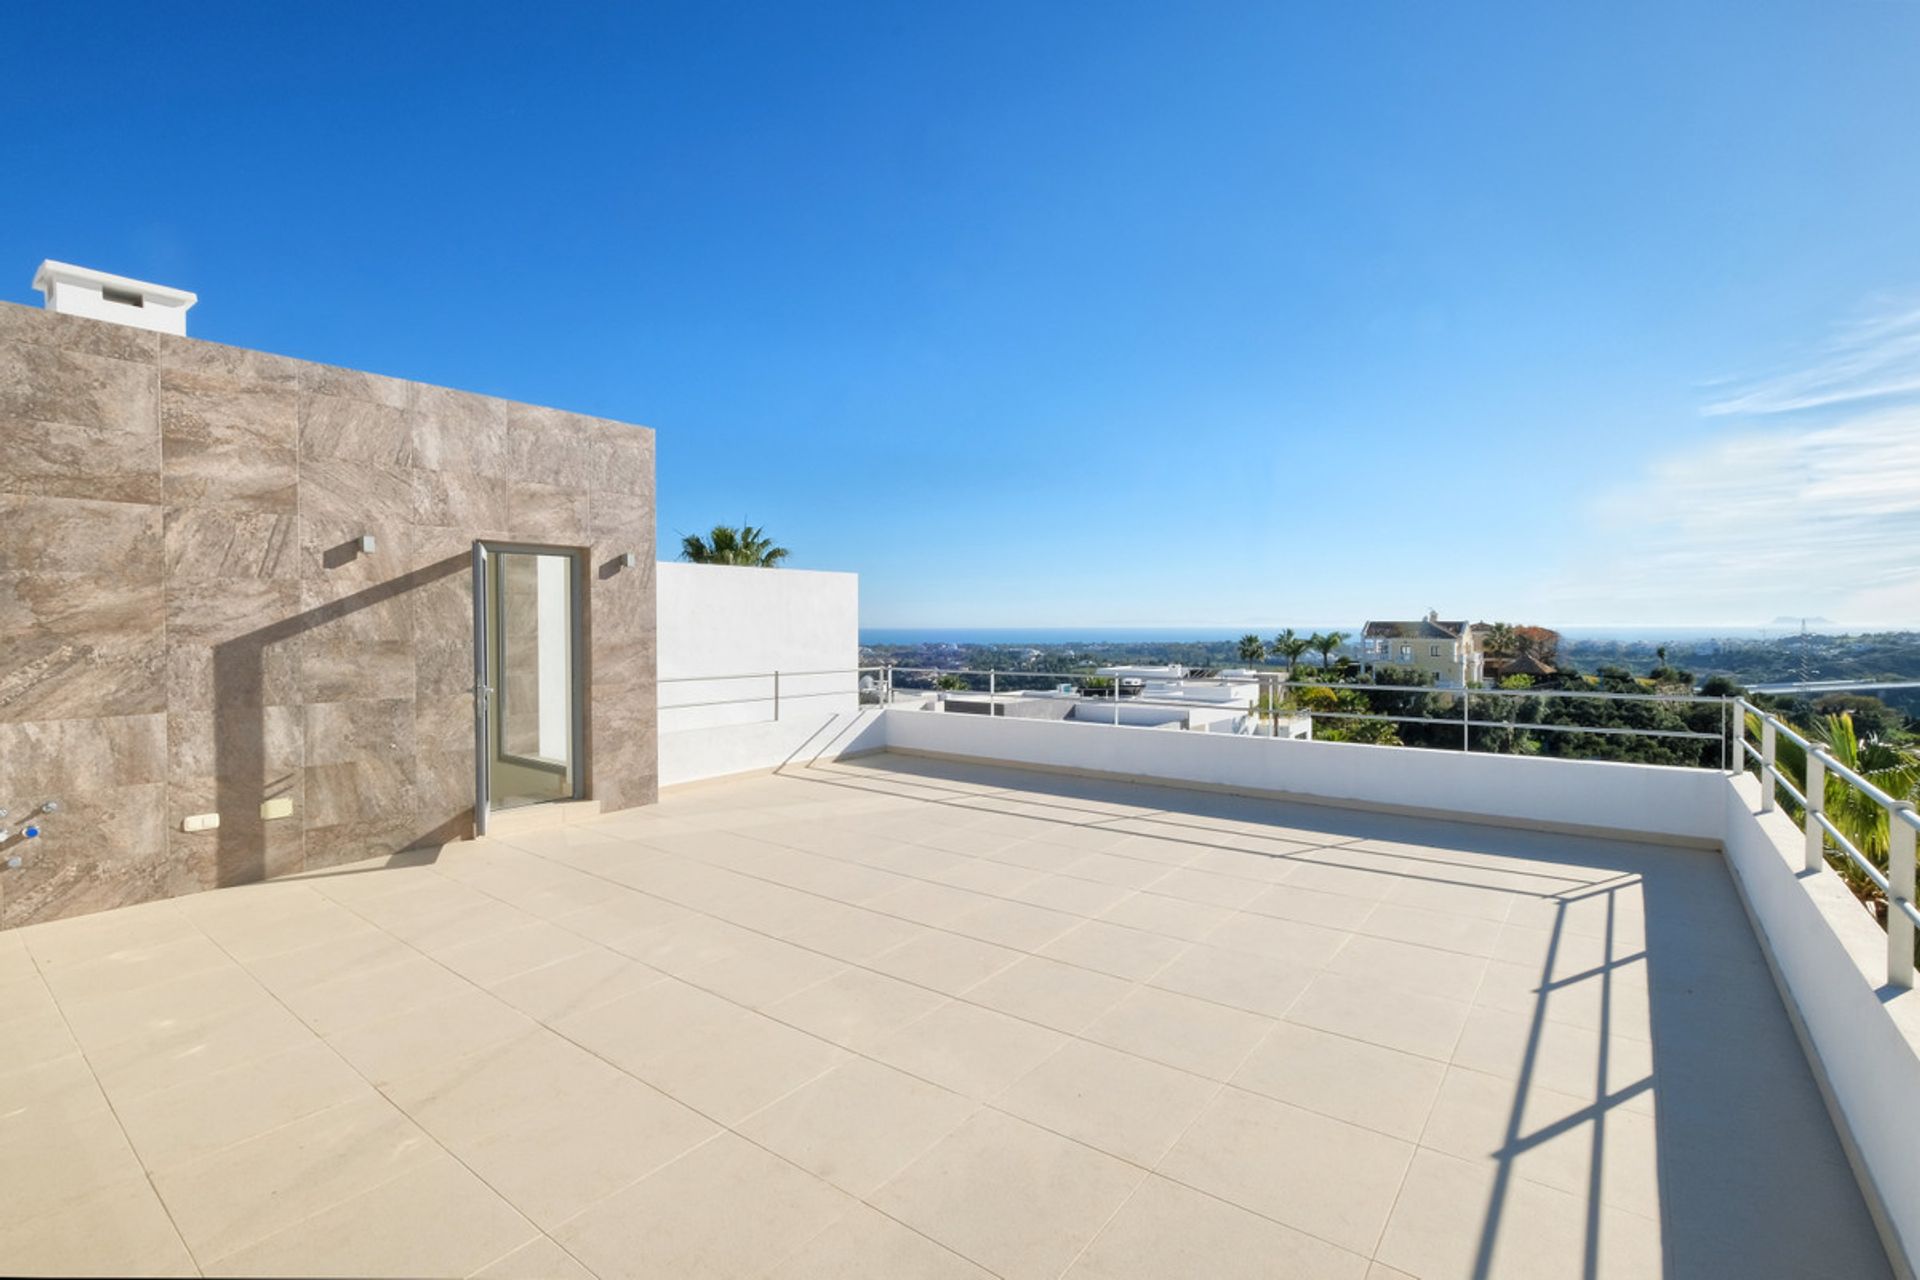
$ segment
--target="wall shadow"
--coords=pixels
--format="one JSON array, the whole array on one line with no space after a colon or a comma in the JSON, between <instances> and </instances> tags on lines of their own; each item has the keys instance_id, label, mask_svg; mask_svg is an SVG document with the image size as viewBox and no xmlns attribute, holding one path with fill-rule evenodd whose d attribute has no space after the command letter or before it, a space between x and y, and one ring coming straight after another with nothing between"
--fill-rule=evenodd
<instances>
[{"instance_id":1,"label":"wall shadow","mask_svg":"<svg viewBox=\"0 0 1920 1280\"><path fill-rule=\"evenodd\" d=\"M273 870L270 845L284 830L303 833L307 815L299 804L290 818L267 820L260 815L262 801L290 792L298 771L268 777L268 650L294 641L320 627L470 569L470 556L458 554L212 646L212 673L214 697L214 807L221 817L216 833L214 884L221 887L262 880ZM441 843L460 838L461 818L451 818L418 833L407 846Z\"/></svg>"}]
</instances>

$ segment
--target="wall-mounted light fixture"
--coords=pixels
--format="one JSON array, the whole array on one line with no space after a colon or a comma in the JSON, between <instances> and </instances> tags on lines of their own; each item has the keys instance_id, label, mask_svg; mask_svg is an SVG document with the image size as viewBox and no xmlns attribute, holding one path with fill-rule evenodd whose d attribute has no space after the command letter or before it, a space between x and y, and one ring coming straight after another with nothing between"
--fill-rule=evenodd
<instances>
[{"instance_id":1,"label":"wall-mounted light fixture","mask_svg":"<svg viewBox=\"0 0 1920 1280\"><path fill-rule=\"evenodd\" d=\"M370 554L377 550L377 540L374 534L364 533L358 540L358 548L361 553Z\"/></svg>"},{"instance_id":2,"label":"wall-mounted light fixture","mask_svg":"<svg viewBox=\"0 0 1920 1280\"><path fill-rule=\"evenodd\" d=\"M631 552L627 552L622 554L619 558L618 562L622 568L632 568L636 566L637 562L637 557L635 553Z\"/></svg>"}]
</instances>

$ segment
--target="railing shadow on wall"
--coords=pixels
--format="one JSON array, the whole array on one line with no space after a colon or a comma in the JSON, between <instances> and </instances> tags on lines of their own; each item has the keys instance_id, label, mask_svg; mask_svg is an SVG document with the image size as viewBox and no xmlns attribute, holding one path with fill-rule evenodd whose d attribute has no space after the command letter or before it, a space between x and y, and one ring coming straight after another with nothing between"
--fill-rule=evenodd
<instances>
[{"instance_id":1,"label":"railing shadow on wall","mask_svg":"<svg viewBox=\"0 0 1920 1280\"><path fill-rule=\"evenodd\" d=\"M223 886L259 881L270 874L269 847L274 822L294 822L304 838L307 816L304 796L288 819L265 819L261 813L262 802L287 793L305 760L304 728L301 766L270 777L266 718L269 713L267 682L268 650L292 642L323 626L468 570L472 560L463 552L212 646L214 713L214 808L222 816L216 839L215 884ZM471 834L471 816L461 814L415 834L402 848L449 842ZM351 544L326 552L326 564L343 563ZM305 696L294 700L304 717ZM297 865L272 871L300 870Z\"/></svg>"}]
</instances>

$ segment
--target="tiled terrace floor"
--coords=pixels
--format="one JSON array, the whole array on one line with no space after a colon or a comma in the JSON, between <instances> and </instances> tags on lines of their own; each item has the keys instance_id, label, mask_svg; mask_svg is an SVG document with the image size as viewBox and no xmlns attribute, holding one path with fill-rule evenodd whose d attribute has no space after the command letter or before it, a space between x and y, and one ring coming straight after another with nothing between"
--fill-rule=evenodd
<instances>
[{"instance_id":1,"label":"tiled terrace floor","mask_svg":"<svg viewBox=\"0 0 1920 1280\"><path fill-rule=\"evenodd\" d=\"M1878 1276L1887 1265L1724 869L1708 854L879 756L857 764L706 786L582 827L453 847L431 857L192 897L0 935L0 1272L544 1276L1033 1277Z\"/></svg>"}]
</instances>

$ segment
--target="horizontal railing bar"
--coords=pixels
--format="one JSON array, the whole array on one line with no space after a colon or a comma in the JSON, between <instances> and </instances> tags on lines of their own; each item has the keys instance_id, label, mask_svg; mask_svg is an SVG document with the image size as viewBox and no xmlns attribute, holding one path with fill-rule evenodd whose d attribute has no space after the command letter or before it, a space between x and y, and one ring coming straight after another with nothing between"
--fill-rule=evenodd
<instances>
[{"instance_id":1,"label":"horizontal railing bar","mask_svg":"<svg viewBox=\"0 0 1920 1280\"><path fill-rule=\"evenodd\" d=\"M1864 856L1852 842L1832 821L1822 810L1813 814L1814 819L1841 852L1884 893L1890 893L1887 877Z\"/></svg>"},{"instance_id":2,"label":"horizontal railing bar","mask_svg":"<svg viewBox=\"0 0 1920 1280\"><path fill-rule=\"evenodd\" d=\"M657 683L679 683L709 681L757 679L770 679L777 675L782 679L815 676L855 674L870 672L883 672L886 668L874 667L858 667L803 671L790 671L786 670L731 674L688 676L658 677Z\"/></svg>"},{"instance_id":3,"label":"horizontal railing bar","mask_svg":"<svg viewBox=\"0 0 1920 1280\"><path fill-rule=\"evenodd\" d=\"M1420 723L1459 727L1498 728L1620 736L1664 737L1711 741L1718 741L1721 735L1707 732L1550 724L1546 723L1470 720L1465 722L1458 718L1412 717L1316 710L1306 713L1313 717L1337 718L1400 723Z\"/></svg>"},{"instance_id":4,"label":"horizontal railing bar","mask_svg":"<svg viewBox=\"0 0 1920 1280\"><path fill-rule=\"evenodd\" d=\"M766 695L729 699L659 705L657 709L662 712L677 710L773 703L774 697L770 693ZM782 690L779 700L783 702L804 698L857 696L860 691L856 689L815 691L796 693Z\"/></svg>"}]
</instances>

